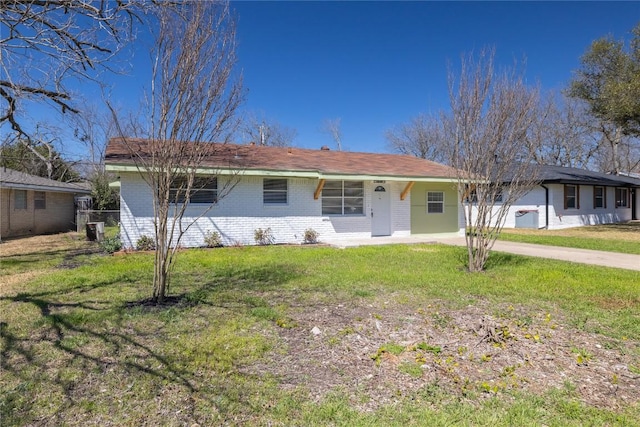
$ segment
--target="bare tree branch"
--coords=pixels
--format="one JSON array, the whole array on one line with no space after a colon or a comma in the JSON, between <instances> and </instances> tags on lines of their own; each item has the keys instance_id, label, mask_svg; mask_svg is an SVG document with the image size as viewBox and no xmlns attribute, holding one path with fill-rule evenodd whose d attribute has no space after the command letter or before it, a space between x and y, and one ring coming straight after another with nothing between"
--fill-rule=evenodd
<instances>
[{"instance_id":1,"label":"bare tree branch","mask_svg":"<svg viewBox=\"0 0 640 427\"><path fill-rule=\"evenodd\" d=\"M219 179L215 170L205 175L197 174L199 168L208 157L216 155L216 145L208 142L226 142L237 126L234 114L243 96L241 80L232 73L236 63L235 46L236 27L227 2L202 2L186 2L173 9L161 9L158 13L159 26L153 51L154 61L148 109L142 122L146 126L133 129L142 140L128 137L117 119L122 139L153 195L154 222L156 242L153 297L158 303L162 302L168 289L170 272L180 242L186 231L201 217L212 208L216 201L201 207L199 215L184 218L191 196L208 183L217 182L217 201L225 196L237 182L233 176ZM110 106L116 119L116 109Z\"/></svg>"},{"instance_id":2,"label":"bare tree branch","mask_svg":"<svg viewBox=\"0 0 640 427\"><path fill-rule=\"evenodd\" d=\"M25 128L20 107L24 101L31 100L50 102L62 112L79 113L78 109L73 106L73 97L64 84L72 77L84 80L96 79L101 71L112 71L112 59L134 35L134 23L140 22L145 11L155 6L154 2L141 2L125 0L112 1L66 0L0 0L0 45L2 52L0 59L0 68L4 77L0 84L0 98L3 104L0 124L9 123L13 131L28 138L30 130Z\"/></svg>"},{"instance_id":3,"label":"bare tree branch","mask_svg":"<svg viewBox=\"0 0 640 427\"><path fill-rule=\"evenodd\" d=\"M511 205L537 184L537 169L533 164L534 153L521 147L535 124L539 90L527 87L521 74L514 68L498 74L494 68L494 49L482 50L476 59L472 54L462 58L459 76L449 70L449 88L451 108L451 116L445 125L450 136L451 146L451 163L457 171L458 187L465 218L469 271L483 271L492 247L503 225Z\"/></svg>"}]
</instances>

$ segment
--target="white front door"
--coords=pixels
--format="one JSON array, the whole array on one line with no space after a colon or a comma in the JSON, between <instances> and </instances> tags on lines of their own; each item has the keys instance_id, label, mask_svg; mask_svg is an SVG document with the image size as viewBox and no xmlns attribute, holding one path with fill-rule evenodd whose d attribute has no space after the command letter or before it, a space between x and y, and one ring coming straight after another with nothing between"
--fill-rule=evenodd
<instances>
[{"instance_id":1,"label":"white front door","mask_svg":"<svg viewBox=\"0 0 640 427\"><path fill-rule=\"evenodd\" d=\"M372 206L371 212L372 218L372 236L387 236L391 234L391 216L390 195L389 184L384 184L374 183L373 187Z\"/></svg>"}]
</instances>

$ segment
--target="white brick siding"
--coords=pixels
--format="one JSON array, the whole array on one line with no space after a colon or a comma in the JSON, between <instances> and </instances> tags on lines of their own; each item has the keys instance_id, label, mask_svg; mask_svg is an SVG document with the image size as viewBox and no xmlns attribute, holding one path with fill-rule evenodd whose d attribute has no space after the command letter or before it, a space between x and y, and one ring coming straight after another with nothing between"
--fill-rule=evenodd
<instances>
[{"instance_id":1,"label":"white brick siding","mask_svg":"<svg viewBox=\"0 0 640 427\"><path fill-rule=\"evenodd\" d=\"M564 209L564 184L544 184L549 190L549 203L548 210L549 216L548 229L560 229L588 225L592 225L623 222L631 220L631 208L615 208L615 187L606 187L606 208L593 208L593 186L580 184L579 189L580 209ZM507 215L504 226L506 228L515 228L517 211L526 210L537 210L539 217L539 228L544 228L546 224L545 189L539 186L518 200L515 204L511 206Z\"/></svg>"},{"instance_id":2,"label":"white brick siding","mask_svg":"<svg viewBox=\"0 0 640 427\"><path fill-rule=\"evenodd\" d=\"M284 205L263 205L263 177L242 177L236 186L211 209L193 223L184 236L180 244L186 247L204 246L204 236L209 231L217 231L222 237L224 245L240 244L245 245L255 244L253 230L270 228L276 243L303 243L305 229L311 228L318 232L320 241L336 241L354 238L371 237L371 197L373 185L372 181L365 181L364 216L322 216L321 198L314 200L313 196L318 184L318 179L288 178L288 203ZM121 173L121 235L124 246L128 248L134 247L141 235L154 236L152 195L147 184L137 173ZM393 236L406 236L410 234L410 197L401 202L400 195L407 182L394 182L389 185L391 193L391 232ZM203 206L189 205L182 221L185 226L203 213ZM225 177L219 177L218 188L223 188Z\"/></svg>"}]
</instances>

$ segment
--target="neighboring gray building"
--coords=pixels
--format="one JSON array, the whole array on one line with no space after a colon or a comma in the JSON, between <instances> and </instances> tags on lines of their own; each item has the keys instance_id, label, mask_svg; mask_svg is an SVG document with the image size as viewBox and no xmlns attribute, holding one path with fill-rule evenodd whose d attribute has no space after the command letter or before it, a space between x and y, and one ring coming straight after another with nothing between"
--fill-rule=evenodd
<instances>
[{"instance_id":1,"label":"neighboring gray building","mask_svg":"<svg viewBox=\"0 0 640 427\"><path fill-rule=\"evenodd\" d=\"M75 229L75 196L91 194L90 186L80 183L66 183L32 175L5 168L0 168L0 238L45 234L66 231Z\"/></svg>"},{"instance_id":2,"label":"neighboring gray building","mask_svg":"<svg viewBox=\"0 0 640 427\"><path fill-rule=\"evenodd\" d=\"M609 174L573 168L546 165L539 166L538 175L540 184L513 204L505 220L504 228L537 228L558 229L581 226L624 222L639 219L637 207L640 202L640 179L630 176Z\"/></svg>"}]
</instances>

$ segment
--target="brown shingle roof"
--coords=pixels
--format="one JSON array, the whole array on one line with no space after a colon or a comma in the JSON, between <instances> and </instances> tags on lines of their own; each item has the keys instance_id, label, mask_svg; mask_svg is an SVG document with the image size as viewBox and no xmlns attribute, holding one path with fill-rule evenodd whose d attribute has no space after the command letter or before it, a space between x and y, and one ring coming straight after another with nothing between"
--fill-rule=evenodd
<instances>
[{"instance_id":1,"label":"brown shingle roof","mask_svg":"<svg viewBox=\"0 0 640 427\"><path fill-rule=\"evenodd\" d=\"M455 178L455 170L442 164L406 155L351 152L263 146L211 143L215 148L210 156L206 158L201 167L222 168L236 168L246 170L293 172L314 172L323 175L363 175L387 177L426 178ZM107 165L134 165L128 146L119 138L114 138L109 141L104 159ZM129 139L128 144L135 147L136 153L148 153L146 141L139 139Z\"/></svg>"}]
</instances>

